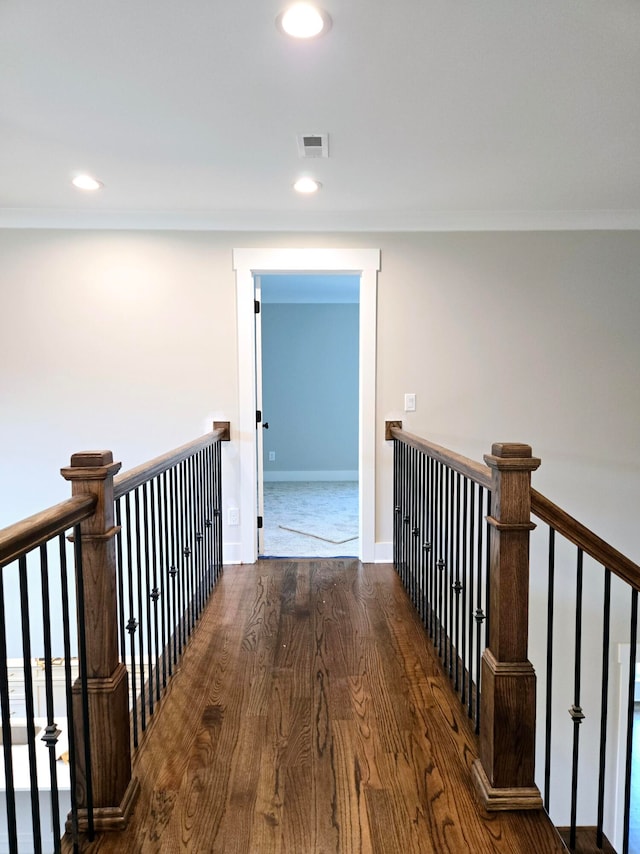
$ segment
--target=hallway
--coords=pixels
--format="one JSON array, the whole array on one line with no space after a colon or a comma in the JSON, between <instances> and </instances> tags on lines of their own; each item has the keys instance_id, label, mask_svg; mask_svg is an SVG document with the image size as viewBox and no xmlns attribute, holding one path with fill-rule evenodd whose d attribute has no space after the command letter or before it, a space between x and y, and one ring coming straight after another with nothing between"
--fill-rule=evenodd
<instances>
[{"instance_id":1,"label":"hallway","mask_svg":"<svg viewBox=\"0 0 640 854\"><path fill-rule=\"evenodd\" d=\"M355 560L271 560L251 566L227 567L195 632L180 669L138 754L135 770L142 790L129 830L82 845L82 852L164 852L209 852L253 854L342 852L479 854L497 852L548 854L565 850L543 813L483 813L474 802L470 772L476 749L464 713L430 651L430 646L391 566L361 564Z\"/></svg>"}]
</instances>

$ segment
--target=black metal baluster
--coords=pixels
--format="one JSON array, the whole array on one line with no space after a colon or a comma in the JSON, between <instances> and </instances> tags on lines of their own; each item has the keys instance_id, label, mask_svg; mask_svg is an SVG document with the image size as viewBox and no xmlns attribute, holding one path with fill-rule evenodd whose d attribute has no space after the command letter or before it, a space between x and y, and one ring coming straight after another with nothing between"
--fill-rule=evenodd
<instances>
[{"instance_id":1,"label":"black metal baluster","mask_svg":"<svg viewBox=\"0 0 640 854\"><path fill-rule=\"evenodd\" d=\"M545 760L544 783L544 808L548 813L550 801L551 746L552 722L552 693L553 659L554 615L555 583L555 530L550 527L549 532L548 565L548 592L547 615L547 649L546 672L546 707L545 730Z\"/></svg>"},{"instance_id":2,"label":"black metal baluster","mask_svg":"<svg viewBox=\"0 0 640 854\"><path fill-rule=\"evenodd\" d=\"M216 455L218 443L215 443L208 448L208 496L207 519L206 523L208 530L209 556L209 570L211 575L209 588L211 591L217 580L217 575L216 566L217 562L215 524L216 496Z\"/></svg>"},{"instance_id":3,"label":"black metal baluster","mask_svg":"<svg viewBox=\"0 0 640 854\"><path fill-rule=\"evenodd\" d=\"M203 449L198 455L196 462L196 540L198 547L198 584L200 591L199 603L200 607L201 614L207 601L207 567L205 535L205 518L207 514L205 499L207 486L204 477L206 466L206 456Z\"/></svg>"},{"instance_id":4,"label":"black metal baluster","mask_svg":"<svg viewBox=\"0 0 640 854\"><path fill-rule=\"evenodd\" d=\"M422 552L424 583L425 590L424 597L425 601L424 622L425 629L431 637L432 625L432 600L430 551L431 553L431 517L433 497L432 492L432 459L425 454L424 458L425 476L425 497L423 505L422 523L423 529L421 546Z\"/></svg>"},{"instance_id":5,"label":"black metal baluster","mask_svg":"<svg viewBox=\"0 0 640 854\"><path fill-rule=\"evenodd\" d=\"M202 607L202 596L200 548L201 535L200 527L198 476L198 456L194 455L191 461L191 511L190 515L192 530L192 559L194 578L194 606L196 623L199 619Z\"/></svg>"},{"instance_id":6,"label":"black metal baluster","mask_svg":"<svg viewBox=\"0 0 640 854\"><path fill-rule=\"evenodd\" d=\"M215 531L217 562L217 570L216 579L222 571L223 561L222 520L222 472L221 449L221 443L218 439L215 448L216 493L215 500L214 519L216 524Z\"/></svg>"},{"instance_id":7,"label":"black metal baluster","mask_svg":"<svg viewBox=\"0 0 640 854\"><path fill-rule=\"evenodd\" d=\"M150 579L151 573L151 561L149 547L149 528L148 485L146 481L142 486L142 516L143 524L140 537L144 561L144 570L140 567L142 576L140 580L141 595L146 606L146 660L147 664L146 671L146 682L148 694L148 704L149 716L153 715L154 709L152 663L152 655L153 651L152 644L151 605L152 604Z\"/></svg>"},{"instance_id":8,"label":"black metal baluster","mask_svg":"<svg viewBox=\"0 0 640 854\"><path fill-rule=\"evenodd\" d=\"M143 578L140 521L140 491L137 487L134 491L135 549L135 560L136 568L135 579L137 600L139 676L140 696L140 725L143 733L146 729L146 691L145 650L144 646L145 636L143 601Z\"/></svg>"},{"instance_id":9,"label":"black metal baluster","mask_svg":"<svg viewBox=\"0 0 640 854\"><path fill-rule=\"evenodd\" d=\"M633 589L631 593L630 644L629 653L628 698L627 709L627 726L624 797L623 838L623 854L629 854L630 829L631 780L633 753L634 699L635 674L637 651L638 591Z\"/></svg>"},{"instance_id":10,"label":"black metal baluster","mask_svg":"<svg viewBox=\"0 0 640 854\"><path fill-rule=\"evenodd\" d=\"M576 595L575 643L574 690L574 701L569 713L573 722L573 746L572 769L571 802L570 833L570 841L569 845L570 849L575 849L576 839L577 795L578 783L579 741L579 728L585 716L580 705L581 675L581 646L582 624L583 563L583 551L579 548L577 552Z\"/></svg>"},{"instance_id":11,"label":"black metal baluster","mask_svg":"<svg viewBox=\"0 0 640 854\"><path fill-rule=\"evenodd\" d=\"M75 734L75 716L73 703L71 655L71 641L70 628L71 624L69 598L68 567L65 534L60 534L58 539L59 545L62 615L66 707L67 713L67 727L69 750L69 761L71 808L71 832L74 850L74 854L79 851L78 827L78 784L76 772L77 762L77 756Z\"/></svg>"},{"instance_id":12,"label":"black metal baluster","mask_svg":"<svg viewBox=\"0 0 640 854\"><path fill-rule=\"evenodd\" d=\"M410 518L409 515L409 492L410 470L410 457L411 451L409 447L405 445L403 449L403 456L404 460L402 484L402 571L402 579L405 590L409 589L409 545L408 535Z\"/></svg>"},{"instance_id":13,"label":"black metal baluster","mask_svg":"<svg viewBox=\"0 0 640 854\"><path fill-rule=\"evenodd\" d=\"M466 676L469 665L467 657L467 623L468 599L468 553L467 548L468 542L467 538L468 520L468 494L469 480L465 476L462 481L463 488L462 501L462 527L461 531L462 541L462 578L461 582L462 588L461 635L461 666L462 670L461 699L463 707L466 703L466 690L467 680Z\"/></svg>"},{"instance_id":14,"label":"black metal baluster","mask_svg":"<svg viewBox=\"0 0 640 854\"><path fill-rule=\"evenodd\" d=\"M418 606L418 583L417 560L417 547L419 531L417 527L417 502L419 486L418 473L418 451L414 448L411 455L412 459L410 483L411 488L410 499L410 560L411 582L411 600L416 609Z\"/></svg>"},{"instance_id":15,"label":"black metal baluster","mask_svg":"<svg viewBox=\"0 0 640 854\"><path fill-rule=\"evenodd\" d=\"M451 484L452 476L451 468L445 466L445 496L444 519L444 547L443 596L444 654L443 665L451 677L450 647L451 639L451 603L452 599L451 580L451 550L452 488Z\"/></svg>"},{"instance_id":16,"label":"black metal baluster","mask_svg":"<svg viewBox=\"0 0 640 854\"><path fill-rule=\"evenodd\" d=\"M212 456L213 446L209 445L205 450L203 454L202 483L202 493L203 497L202 506L202 519L204 539L203 557L204 563L205 587L206 594L205 599L205 603L207 601L213 584L212 569L211 532L212 504Z\"/></svg>"},{"instance_id":17,"label":"black metal baluster","mask_svg":"<svg viewBox=\"0 0 640 854\"><path fill-rule=\"evenodd\" d=\"M177 665L178 652L182 650L181 640L180 617L180 586L178 578L178 552L179 548L178 535L177 506L177 466L171 469L170 474L171 509L171 561L170 572L172 591L173 613L172 627L173 645L173 664Z\"/></svg>"},{"instance_id":18,"label":"black metal baluster","mask_svg":"<svg viewBox=\"0 0 640 854\"><path fill-rule=\"evenodd\" d=\"M132 536L130 492L125 495L125 531L127 559L128 610L129 618L125 627L129 635L129 646L132 712L133 732L133 744L136 749L138 745L137 679L135 634L138 624L134 614L133 562L132 547Z\"/></svg>"},{"instance_id":19,"label":"black metal baluster","mask_svg":"<svg viewBox=\"0 0 640 854\"><path fill-rule=\"evenodd\" d=\"M150 497L151 539L152 581L151 599L153 603L153 629L155 649L155 664L153 670L155 674L156 699L159 703L161 694L160 683L160 651L158 602L161 598L161 589L158 582L158 552L161 546L158 541L158 531L160 520L159 495L156 503L156 491L159 487L159 478L154 478L149 482ZM150 685L150 696L153 692ZM162 611L159 619L162 621ZM161 609L163 604L161 601Z\"/></svg>"},{"instance_id":20,"label":"black metal baluster","mask_svg":"<svg viewBox=\"0 0 640 854\"><path fill-rule=\"evenodd\" d=\"M218 563L216 545L217 541L216 536L216 484L217 480L216 467L216 461L218 446L218 441L210 447L208 456L209 460L209 507L207 513L207 521L206 523L209 534L209 564L211 575L211 581L209 587L210 590L218 579L217 565Z\"/></svg>"},{"instance_id":21,"label":"black metal baluster","mask_svg":"<svg viewBox=\"0 0 640 854\"><path fill-rule=\"evenodd\" d=\"M398 523L400 511L399 500L399 457L400 453L399 444L397 439L393 439L393 505L394 509L393 522L393 563L397 573L399 568L399 538Z\"/></svg>"},{"instance_id":22,"label":"black metal baluster","mask_svg":"<svg viewBox=\"0 0 640 854\"><path fill-rule=\"evenodd\" d=\"M31 651L27 568L27 559L24 555L19 558L19 578L21 609L21 619L24 681L25 689L26 724L28 744L30 791L34 854L41 854L42 849L38 783L37 776L37 763L35 751L35 715L31 666Z\"/></svg>"},{"instance_id":23,"label":"black metal baluster","mask_svg":"<svg viewBox=\"0 0 640 854\"><path fill-rule=\"evenodd\" d=\"M202 475L203 467L203 452L202 450L194 458L194 515L195 537L196 572L198 591L198 619L204 607L206 580L204 574L204 562L203 558L204 536L203 492L204 486Z\"/></svg>"},{"instance_id":24,"label":"black metal baluster","mask_svg":"<svg viewBox=\"0 0 640 854\"><path fill-rule=\"evenodd\" d=\"M483 508L485 489L480 486L478 495L477 518L477 564L476 587L476 609L475 613L476 629L476 675L475 698L475 732L479 735L480 727L480 691L482 646L482 624L486 617L482 607L483 585L483 535L484 531Z\"/></svg>"},{"instance_id":25,"label":"black metal baluster","mask_svg":"<svg viewBox=\"0 0 640 854\"><path fill-rule=\"evenodd\" d=\"M194 458L192 457L187 460L188 484L187 494L188 498L187 505L187 513L189 537L189 543L190 553L189 558L192 581L192 628L194 627L198 617L197 562L197 548L195 538L195 522L194 467Z\"/></svg>"},{"instance_id":26,"label":"black metal baluster","mask_svg":"<svg viewBox=\"0 0 640 854\"><path fill-rule=\"evenodd\" d=\"M120 654L123 662L126 661L125 618L126 605L125 605L124 582L124 572L122 538L121 499L116 499L115 504L116 526L117 530L116 539L116 554L117 574L118 596L118 614L119 632Z\"/></svg>"},{"instance_id":27,"label":"black metal baluster","mask_svg":"<svg viewBox=\"0 0 640 854\"><path fill-rule=\"evenodd\" d=\"M89 712L86 643L86 625L84 617L85 613L83 565L82 556L82 539L80 525L75 525L74 530L74 556L76 580L78 618L79 669L81 687L82 729L84 736L84 757L86 776L85 783L87 808L88 838L93 841L94 834L92 766L91 747L91 733Z\"/></svg>"},{"instance_id":28,"label":"black metal baluster","mask_svg":"<svg viewBox=\"0 0 640 854\"><path fill-rule=\"evenodd\" d=\"M183 461L185 481L185 504L184 508L185 518L185 535L187 540L184 555L186 559L185 566L188 573L188 587L189 591L188 602L188 633L190 638L195 621L195 603L196 597L194 573L194 560L193 555L194 549L192 525L193 514L192 507L192 487L191 483L192 477L192 459Z\"/></svg>"},{"instance_id":29,"label":"black metal baluster","mask_svg":"<svg viewBox=\"0 0 640 854\"><path fill-rule=\"evenodd\" d=\"M602 678L600 744L598 800L598 814L596 830L596 841L599 848L603 846L604 805L606 760L606 746L608 711L609 669L611 596L611 571L605 567L604 576L603 632Z\"/></svg>"},{"instance_id":30,"label":"black metal baluster","mask_svg":"<svg viewBox=\"0 0 640 854\"><path fill-rule=\"evenodd\" d=\"M454 686L457 693L459 690L460 632L461 621L460 616L460 597L462 589L462 584L460 580L460 548L461 526L461 473L455 473L455 496L454 539L453 571L454 577L451 594L454 598L452 655L454 659Z\"/></svg>"},{"instance_id":31,"label":"black metal baluster","mask_svg":"<svg viewBox=\"0 0 640 854\"><path fill-rule=\"evenodd\" d=\"M53 832L53 841L55 854L61 851L59 798L55 749L61 733L54 721L51 631L49 577L47 545L40 545L40 559L43 625L44 666L46 709L47 723L44 734L41 739L48 747L51 795L51 812Z\"/></svg>"},{"instance_id":32,"label":"black metal baluster","mask_svg":"<svg viewBox=\"0 0 640 854\"><path fill-rule=\"evenodd\" d=\"M491 515L492 509L492 494L490 490L486 490L486 508L485 527L486 531L485 544L485 608L484 635L484 646L488 646L488 640L490 635L491 609L491 526L488 520Z\"/></svg>"},{"instance_id":33,"label":"black metal baluster","mask_svg":"<svg viewBox=\"0 0 640 854\"><path fill-rule=\"evenodd\" d=\"M170 546L167 495L167 472L163 471L161 478L159 494L159 505L160 529L163 533L160 554L160 573L162 628L162 678L163 690L167 686L167 675L171 676L172 668L170 645L171 632L170 613L170 578L169 574L170 560L169 550Z\"/></svg>"},{"instance_id":34,"label":"black metal baluster","mask_svg":"<svg viewBox=\"0 0 640 854\"><path fill-rule=\"evenodd\" d=\"M417 545L420 562L421 596L421 613L423 626L426 628L428 624L428 584L427 561L427 553L424 548L424 544L428 529L427 524L428 492L428 461L426 455L422 453L420 459L422 478L422 485L420 505L420 534Z\"/></svg>"},{"instance_id":35,"label":"black metal baluster","mask_svg":"<svg viewBox=\"0 0 640 854\"><path fill-rule=\"evenodd\" d=\"M407 468L406 491L405 518L406 564L406 584L405 589L413 604L414 601L413 594L412 563L412 544L411 527L412 523L413 479L414 448L408 448L407 455L407 460L408 464Z\"/></svg>"},{"instance_id":36,"label":"black metal baluster","mask_svg":"<svg viewBox=\"0 0 640 854\"><path fill-rule=\"evenodd\" d=\"M438 600L437 629L438 633L437 644L438 654L442 659L443 633L443 621L444 617L443 606L444 574L445 562L443 558L444 534L443 524L444 492L444 474L443 465L439 462L438 491L438 514L437 518L438 534L437 586L438 586Z\"/></svg>"},{"instance_id":37,"label":"black metal baluster","mask_svg":"<svg viewBox=\"0 0 640 854\"><path fill-rule=\"evenodd\" d=\"M185 483L184 460L178 465L179 485L179 539L181 546L181 550L179 554L180 564L181 597L180 618L182 629L182 643L180 649L180 655L190 634L189 617L189 605L191 600L189 587L190 583L190 577L188 569L187 554L188 545L186 540Z\"/></svg>"},{"instance_id":38,"label":"black metal baluster","mask_svg":"<svg viewBox=\"0 0 640 854\"><path fill-rule=\"evenodd\" d=\"M474 699L473 693L474 637L474 599L476 572L475 534L475 527L476 513L475 506L476 484L472 480L469 509L469 579L468 602L469 613L468 630L469 663L468 682L468 717L472 719Z\"/></svg>"},{"instance_id":39,"label":"black metal baluster","mask_svg":"<svg viewBox=\"0 0 640 854\"><path fill-rule=\"evenodd\" d=\"M4 578L5 566L1 566L0 571L0 707L3 737L4 775L7 824L9 851L18 851L15 795L10 718L10 704L7 659L6 620L4 586Z\"/></svg>"}]
</instances>

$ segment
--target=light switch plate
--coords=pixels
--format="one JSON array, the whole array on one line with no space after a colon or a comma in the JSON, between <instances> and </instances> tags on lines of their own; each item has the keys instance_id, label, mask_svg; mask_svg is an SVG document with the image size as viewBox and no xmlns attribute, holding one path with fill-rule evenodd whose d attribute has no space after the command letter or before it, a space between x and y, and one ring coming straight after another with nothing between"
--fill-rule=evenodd
<instances>
[{"instance_id":1,"label":"light switch plate","mask_svg":"<svg viewBox=\"0 0 640 854\"><path fill-rule=\"evenodd\" d=\"M415 393L406 393L404 396L404 412L412 412L416 410L416 397Z\"/></svg>"}]
</instances>

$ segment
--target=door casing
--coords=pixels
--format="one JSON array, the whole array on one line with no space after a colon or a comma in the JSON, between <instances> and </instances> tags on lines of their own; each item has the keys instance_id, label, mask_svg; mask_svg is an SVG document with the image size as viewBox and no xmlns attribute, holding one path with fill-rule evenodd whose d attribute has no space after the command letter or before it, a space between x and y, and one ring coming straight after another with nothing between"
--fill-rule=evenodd
<instances>
[{"instance_id":1,"label":"door casing","mask_svg":"<svg viewBox=\"0 0 640 854\"><path fill-rule=\"evenodd\" d=\"M375 559L375 481L377 274L380 268L380 249L289 249L239 248L233 250L233 265L236 275L239 415L240 509L241 528L240 533L241 563L254 563L257 558L257 507L256 352L254 307L255 291L254 276L269 273L347 273L360 274L359 364L359 498L360 560L372 563ZM326 430L340 429L340 425L327 423Z\"/></svg>"}]
</instances>

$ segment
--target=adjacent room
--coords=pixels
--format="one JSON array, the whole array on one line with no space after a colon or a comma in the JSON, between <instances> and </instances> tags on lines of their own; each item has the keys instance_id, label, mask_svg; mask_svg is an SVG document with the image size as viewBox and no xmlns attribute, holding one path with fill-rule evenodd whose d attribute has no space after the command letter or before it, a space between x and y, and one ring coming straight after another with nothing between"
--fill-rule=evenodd
<instances>
[{"instance_id":1,"label":"adjacent room","mask_svg":"<svg viewBox=\"0 0 640 854\"><path fill-rule=\"evenodd\" d=\"M358 400L359 277L354 275L317 275L292 274L260 276L263 432L263 470L264 498L262 556L356 556L359 551L358 478Z\"/></svg>"}]
</instances>

